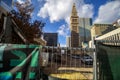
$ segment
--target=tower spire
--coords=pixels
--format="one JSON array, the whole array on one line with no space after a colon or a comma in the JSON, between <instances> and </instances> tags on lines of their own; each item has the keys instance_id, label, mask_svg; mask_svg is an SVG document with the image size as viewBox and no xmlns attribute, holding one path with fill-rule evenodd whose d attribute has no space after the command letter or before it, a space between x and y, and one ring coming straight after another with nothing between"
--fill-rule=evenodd
<instances>
[{"instance_id":1,"label":"tower spire","mask_svg":"<svg viewBox=\"0 0 120 80\"><path fill-rule=\"evenodd\" d=\"M75 3L73 3L72 12L71 16L77 16L77 12L76 8Z\"/></svg>"}]
</instances>

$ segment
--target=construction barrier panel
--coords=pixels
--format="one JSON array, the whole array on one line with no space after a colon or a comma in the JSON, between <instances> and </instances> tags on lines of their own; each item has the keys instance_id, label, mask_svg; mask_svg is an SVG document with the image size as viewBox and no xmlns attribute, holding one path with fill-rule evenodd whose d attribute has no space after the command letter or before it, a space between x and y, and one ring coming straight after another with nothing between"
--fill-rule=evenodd
<instances>
[{"instance_id":1,"label":"construction barrier panel","mask_svg":"<svg viewBox=\"0 0 120 80\"><path fill-rule=\"evenodd\" d=\"M119 80L120 78L120 46L115 46L107 45L100 43L98 43L96 47L97 55L97 68L98 66L97 71L98 74L97 75L97 80Z\"/></svg>"},{"instance_id":2,"label":"construction barrier panel","mask_svg":"<svg viewBox=\"0 0 120 80\"><path fill-rule=\"evenodd\" d=\"M39 58L41 46L35 45L28 45L12 44L0 44L0 80L39 80L40 78L40 67L39 63L40 59Z\"/></svg>"}]
</instances>

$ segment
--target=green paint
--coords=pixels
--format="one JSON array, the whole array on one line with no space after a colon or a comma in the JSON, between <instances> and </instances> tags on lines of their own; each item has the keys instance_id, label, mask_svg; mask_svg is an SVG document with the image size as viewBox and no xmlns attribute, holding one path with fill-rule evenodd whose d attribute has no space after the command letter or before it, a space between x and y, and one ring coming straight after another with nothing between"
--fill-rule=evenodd
<instances>
[{"instance_id":1,"label":"green paint","mask_svg":"<svg viewBox=\"0 0 120 80\"><path fill-rule=\"evenodd\" d=\"M11 47L14 48L26 48L28 46L23 44L17 45L19 44L15 44Z\"/></svg>"},{"instance_id":2,"label":"green paint","mask_svg":"<svg viewBox=\"0 0 120 80\"><path fill-rule=\"evenodd\" d=\"M28 45L20 44L22 45L16 44L14 44L13 48L35 48L40 46L38 45L33 45L35 44Z\"/></svg>"},{"instance_id":3,"label":"green paint","mask_svg":"<svg viewBox=\"0 0 120 80\"><path fill-rule=\"evenodd\" d=\"M21 67L21 66L25 65L26 61L31 59L30 67L37 67L38 65L39 51L40 53L39 48L43 48L41 46L37 45L21 45L15 44L11 46L7 46L10 47L12 49L13 49L12 51L11 49L11 53L16 56L16 58L18 57L18 59L13 59L10 60L10 66L17 66ZM6 72L2 73L0 71L0 80L12 80L13 76L10 72ZM15 48L17 49L18 48L29 48L27 49L31 48L35 49L28 55L30 56L26 56L26 55L27 54L22 51L18 50L14 50L14 47ZM2 46L0 46L0 61L4 60L2 59L3 57L4 48L8 45L6 44ZM29 79L35 79L35 77L36 73L34 72L30 72L29 75ZM18 79L22 79L22 72L16 72L16 78ZM0 65L0 68L4 67L1 63Z\"/></svg>"},{"instance_id":4,"label":"green paint","mask_svg":"<svg viewBox=\"0 0 120 80\"><path fill-rule=\"evenodd\" d=\"M34 48L39 47L39 45L35 45L33 44L29 45L19 44L21 45L15 44L11 47L14 48Z\"/></svg>"},{"instance_id":5,"label":"green paint","mask_svg":"<svg viewBox=\"0 0 120 80\"><path fill-rule=\"evenodd\" d=\"M1 74L0 72L0 76L11 76L13 75L9 72L2 72Z\"/></svg>"},{"instance_id":6,"label":"green paint","mask_svg":"<svg viewBox=\"0 0 120 80\"><path fill-rule=\"evenodd\" d=\"M4 72L0 73L0 80L12 80L12 76L13 77L11 73L9 72Z\"/></svg>"},{"instance_id":7,"label":"green paint","mask_svg":"<svg viewBox=\"0 0 120 80\"><path fill-rule=\"evenodd\" d=\"M29 79L35 79L35 72L30 72L29 75Z\"/></svg>"},{"instance_id":8,"label":"green paint","mask_svg":"<svg viewBox=\"0 0 120 80\"><path fill-rule=\"evenodd\" d=\"M29 58L28 56L22 63L17 66L23 66L25 64L26 60L30 59ZM29 56L34 54L35 53L37 48L35 48Z\"/></svg>"},{"instance_id":9,"label":"green paint","mask_svg":"<svg viewBox=\"0 0 120 80\"><path fill-rule=\"evenodd\" d=\"M10 60L10 66L16 66L23 62L26 58L26 54L24 52L16 50L14 50L10 52L12 52L12 53L18 57L20 58L18 59L14 59ZM23 65L25 63L24 61ZM21 66L22 66L22 65L21 64Z\"/></svg>"},{"instance_id":10,"label":"green paint","mask_svg":"<svg viewBox=\"0 0 120 80\"><path fill-rule=\"evenodd\" d=\"M16 77L18 79L22 79L22 72L17 72Z\"/></svg>"},{"instance_id":11,"label":"green paint","mask_svg":"<svg viewBox=\"0 0 120 80\"><path fill-rule=\"evenodd\" d=\"M39 50L37 47L36 49L32 54L31 67L37 67L38 63Z\"/></svg>"},{"instance_id":12,"label":"green paint","mask_svg":"<svg viewBox=\"0 0 120 80\"><path fill-rule=\"evenodd\" d=\"M40 46L36 45L32 44L33 45L29 45L29 48L35 48Z\"/></svg>"},{"instance_id":13,"label":"green paint","mask_svg":"<svg viewBox=\"0 0 120 80\"><path fill-rule=\"evenodd\" d=\"M4 45L0 47L0 61L4 60L3 59L3 53L6 46L6 44L4 44ZM0 62L0 68L4 67L3 66L2 62L1 64Z\"/></svg>"},{"instance_id":14,"label":"green paint","mask_svg":"<svg viewBox=\"0 0 120 80\"><path fill-rule=\"evenodd\" d=\"M23 66L26 62L27 59L26 59L23 61L18 65L16 66L20 67Z\"/></svg>"}]
</instances>

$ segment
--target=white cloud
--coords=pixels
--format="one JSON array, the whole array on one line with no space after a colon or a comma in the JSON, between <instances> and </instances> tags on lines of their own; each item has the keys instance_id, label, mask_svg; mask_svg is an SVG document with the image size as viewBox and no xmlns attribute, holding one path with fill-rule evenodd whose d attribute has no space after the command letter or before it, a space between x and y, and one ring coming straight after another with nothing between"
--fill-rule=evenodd
<instances>
[{"instance_id":1,"label":"white cloud","mask_svg":"<svg viewBox=\"0 0 120 80\"><path fill-rule=\"evenodd\" d=\"M95 20L94 23L112 23L118 19L119 17L120 19L120 1L111 1L113 2L109 2L104 5L100 6L98 16Z\"/></svg>"},{"instance_id":2,"label":"white cloud","mask_svg":"<svg viewBox=\"0 0 120 80\"><path fill-rule=\"evenodd\" d=\"M26 6L25 2L29 2L28 6L29 5L33 2L30 0L16 0L20 5L21 3L24 8Z\"/></svg>"},{"instance_id":3,"label":"white cloud","mask_svg":"<svg viewBox=\"0 0 120 80\"><path fill-rule=\"evenodd\" d=\"M83 4L79 6L78 13L79 17L83 17L92 18L94 13L93 9L94 9L93 5L91 4Z\"/></svg>"},{"instance_id":4,"label":"white cloud","mask_svg":"<svg viewBox=\"0 0 120 80\"><path fill-rule=\"evenodd\" d=\"M66 25L61 25L57 31L59 35L66 37L69 33L69 27Z\"/></svg>"},{"instance_id":5,"label":"white cloud","mask_svg":"<svg viewBox=\"0 0 120 80\"><path fill-rule=\"evenodd\" d=\"M26 1L23 0L16 0L21 4L22 4ZM31 0L25 0L27 1L31 3L32 3Z\"/></svg>"},{"instance_id":6,"label":"white cloud","mask_svg":"<svg viewBox=\"0 0 120 80\"><path fill-rule=\"evenodd\" d=\"M58 21L62 19L66 19L70 13L72 11L68 8L70 8L73 2L73 0L46 0L46 2L42 8L40 10L38 14L38 16L43 17L44 18L49 17L51 22Z\"/></svg>"},{"instance_id":7,"label":"white cloud","mask_svg":"<svg viewBox=\"0 0 120 80\"><path fill-rule=\"evenodd\" d=\"M78 13L79 11L79 16L82 17L92 17L93 15L93 5L89 4L85 4L84 1L85 0L46 0L46 2L42 8L40 8L40 10L37 15L43 18L49 17L50 21L52 22L61 20L65 20L69 25L70 23L70 16L72 8L72 6L74 2L75 1L77 9Z\"/></svg>"},{"instance_id":8,"label":"white cloud","mask_svg":"<svg viewBox=\"0 0 120 80\"><path fill-rule=\"evenodd\" d=\"M25 2L22 0L16 0L21 4L23 4Z\"/></svg>"}]
</instances>

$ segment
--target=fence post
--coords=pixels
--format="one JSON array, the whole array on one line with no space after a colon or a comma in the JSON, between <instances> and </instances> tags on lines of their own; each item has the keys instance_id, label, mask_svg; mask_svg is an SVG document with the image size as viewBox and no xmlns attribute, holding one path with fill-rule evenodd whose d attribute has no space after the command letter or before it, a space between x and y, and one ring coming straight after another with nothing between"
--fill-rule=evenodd
<instances>
[{"instance_id":1,"label":"fence post","mask_svg":"<svg viewBox=\"0 0 120 80\"><path fill-rule=\"evenodd\" d=\"M96 41L94 40L95 47L94 58L94 63L93 67L94 71L93 73L94 75L94 79L92 80L97 80L98 73L97 72L97 47L98 45Z\"/></svg>"}]
</instances>

